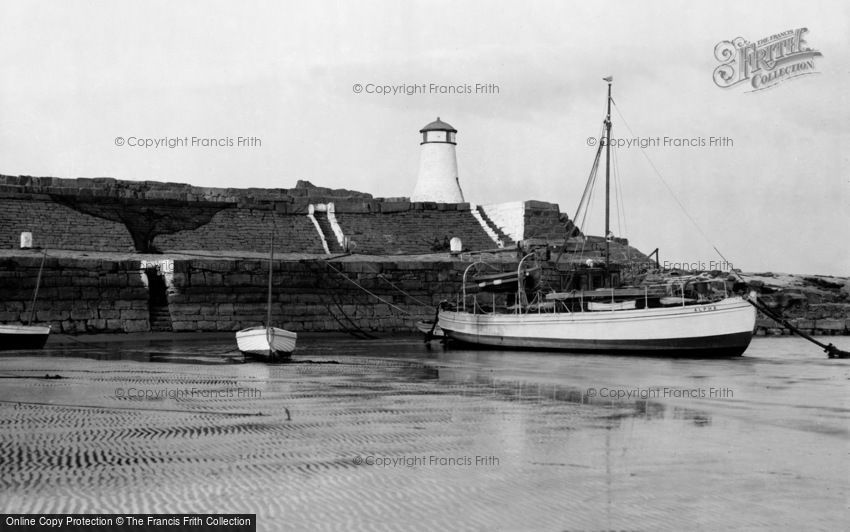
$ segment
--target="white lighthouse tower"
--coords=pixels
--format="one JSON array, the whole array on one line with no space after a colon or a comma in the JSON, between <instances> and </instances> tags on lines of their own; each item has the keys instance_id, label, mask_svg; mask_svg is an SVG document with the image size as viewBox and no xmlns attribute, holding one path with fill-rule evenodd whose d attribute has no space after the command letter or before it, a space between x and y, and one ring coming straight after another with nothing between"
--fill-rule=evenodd
<instances>
[{"instance_id":1,"label":"white lighthouse tower","mask_svg":"<svg viewBox=\"0 0 850 532\"><path fill-rule=\"evenodd\" d=\"M439 116L436 121L430 123L419 131L422 135L420 167L417 182L411 197L411 201L416 202L463 203L464 199L459 182L455 147L457 130L450 125L441 121Z\"/></svg>"}]
</instances>

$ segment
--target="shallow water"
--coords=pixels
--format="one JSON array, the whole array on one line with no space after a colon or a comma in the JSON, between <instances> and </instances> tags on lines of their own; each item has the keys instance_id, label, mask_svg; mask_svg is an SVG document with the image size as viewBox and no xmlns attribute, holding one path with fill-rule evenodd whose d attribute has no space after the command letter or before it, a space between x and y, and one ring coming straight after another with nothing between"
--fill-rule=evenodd
<instances>
[{"instance_id":1,"label":"shallow water","mask_svg":"<svg viewBox=\"0 0 850 532\"><path fill-rule=\"evenodd\" d=\"M850 520L850 405L848 399L849 360L830 360L814 346L794 338L756 338L744 358L712 360L562 355L547 353L427 348L415 337L362 341L339 337L303 336L293 364L240 363L230 336L184 339L53 345L40 352L6 352L0 358L0 508L5 513L44 512L204 512L257 513L260 530L436 530L695 529L843 529ZM850 337L828 338L848 350Z\"/></svg>"}]
</instances>

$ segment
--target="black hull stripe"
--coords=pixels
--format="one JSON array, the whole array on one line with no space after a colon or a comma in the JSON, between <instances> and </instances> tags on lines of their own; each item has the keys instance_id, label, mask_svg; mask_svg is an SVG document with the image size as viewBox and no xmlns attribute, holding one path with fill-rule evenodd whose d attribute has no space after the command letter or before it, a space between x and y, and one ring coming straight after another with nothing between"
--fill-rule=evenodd
<instances>
[{"instance_id":1,"label":"black hull stripe","mask_svg":"<svg viewBox=\"0 0 850 532\"><path fill-rule=\"evenodd\" d=\"M445 331L452 339L466 343L494 347L517 349L542 349L566 352L622 355L627 354L673 356L739 356L746 350L752 338L752 332L690 338L639 340L573 340L541 338L487 337L451 331Z\"/></svg>"},{"instance_id":2,"label":"black hull stripe","mask_svg":"<svg viewBox=\"0 0 850 532\"><path fill-rule=\"evenodd\" d=\"M0 350L33 349L39 349L44 346L48 338L49 334L0 334Z\"/></svg>"}]
</instances>

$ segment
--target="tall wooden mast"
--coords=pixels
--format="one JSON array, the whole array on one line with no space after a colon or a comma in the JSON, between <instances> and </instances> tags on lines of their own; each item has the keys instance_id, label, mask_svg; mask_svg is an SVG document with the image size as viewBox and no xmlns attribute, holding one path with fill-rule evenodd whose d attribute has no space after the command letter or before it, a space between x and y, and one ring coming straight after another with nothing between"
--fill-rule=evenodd
<instances>
[{"instance_id":1,"label":"tall wooden mast","mask_svg":"<svg viewBox=\"0 0 850 532\"><path fill-rule=\"evenodd\" d=\"M267 330L272 327L271 321L272 319L272 299L273 277L274 246L274 228L271 235L271 238L269 264L268 289L267 302L267 317L266 324Z\"/></svg>"},{"instance_id":2,"label":"tall wooden mast","mask_svg":"<svg viewBox=\"0 0 850 532\"><path fill-rule=\"evenodd\" d=\"M606 164L605 197L605 232L606 252L605 257L606 271L610 270L610 171L610 153L611 131L611 95L613 76L602 78L608 82L608 89L607 112L605 121L606 135Z\"/></svg>"}]
</instances>

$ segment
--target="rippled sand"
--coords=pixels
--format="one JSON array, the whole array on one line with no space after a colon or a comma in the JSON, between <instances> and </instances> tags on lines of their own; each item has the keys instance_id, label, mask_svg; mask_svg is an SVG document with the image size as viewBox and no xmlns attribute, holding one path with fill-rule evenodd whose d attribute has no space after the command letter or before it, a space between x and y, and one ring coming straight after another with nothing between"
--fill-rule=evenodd
<instances>
[{"instance_id":1,"label":"rippled sand","mask_svg":"<svg viewBox=\"0 0 850 532\"><path fill-rule=\"evenodd\" d=\"M357 340L320 337L303 339L294 364L239 363L228 337L212 339L52 347L43 353L11 352L0 356L0 504L2 512L200 512L257 513L261 530L440 530L687 529L841 529L850 521L850 406L847 399L850 362L830 360L804 342L786 338L757 338L745 358L713 361L581 356L473 350L428 350L416 339ZM606 397L650 389L691 390L692 396ZM723 397L699 397L699 391L721 390Z\"/></svg>"}]
</instances>

